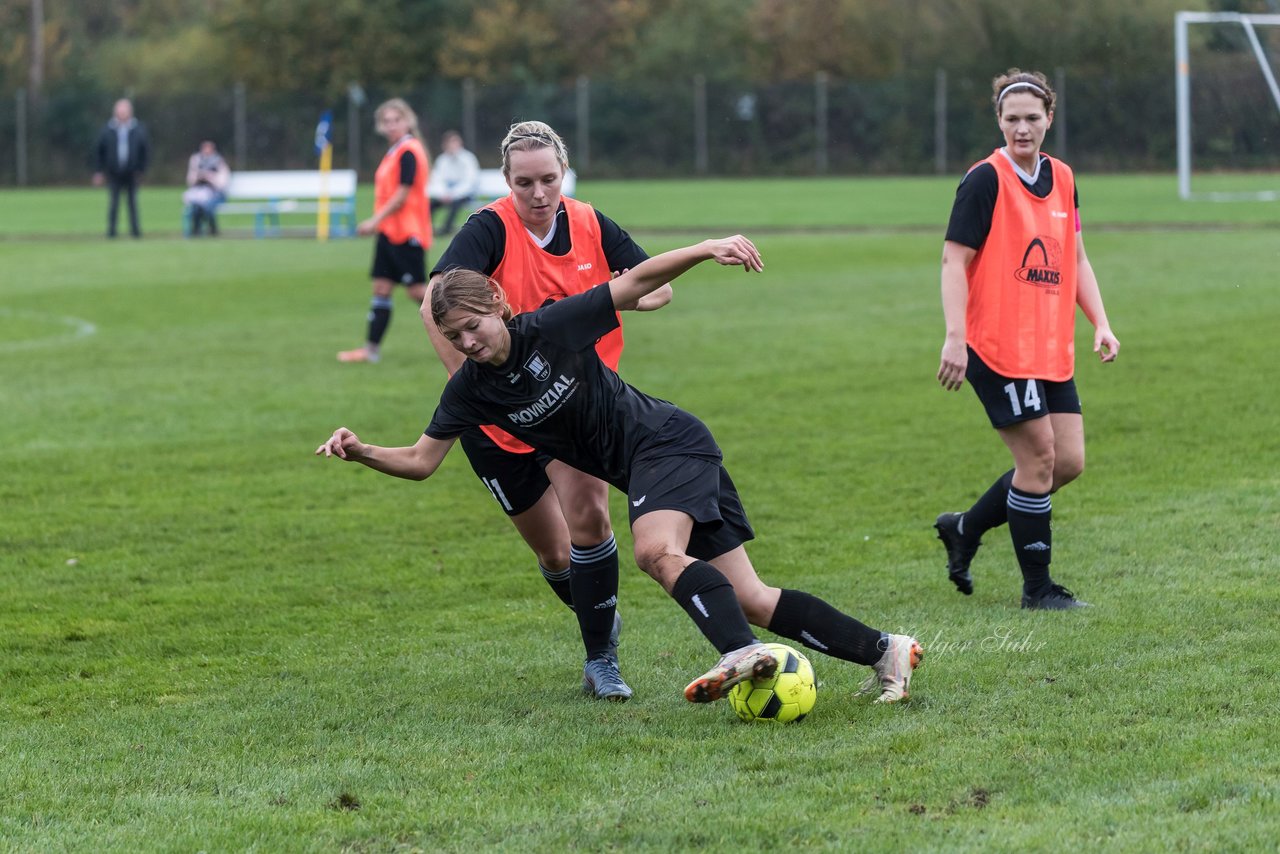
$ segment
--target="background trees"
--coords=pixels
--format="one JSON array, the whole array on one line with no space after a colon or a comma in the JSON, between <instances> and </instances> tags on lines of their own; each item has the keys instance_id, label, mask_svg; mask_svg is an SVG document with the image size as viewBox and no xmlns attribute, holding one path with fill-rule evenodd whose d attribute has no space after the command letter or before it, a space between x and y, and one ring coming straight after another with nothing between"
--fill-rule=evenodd
<instances>
[{"instance_id":1,"label":"background trees","mask_svg":"<svg viewBox=\"0 0 1280 854\"><path fill-rule=\"evenodd\" d=\"M830 168L916 171L933 165L934 75L943 70L949 81L949 120L957 161L968 157L991 75L1012 65L1068 72L1071 135L1092 151L1102 144L1117 164L1160 165L1172 153L1172 15L1182 8L1275 12L1276 0L1084 0L1015 4L1000 0L465 0L12 0L0 6L0 182L5 182L16 121L26 120L49 180L61 180L82 169L82 149L120 93L136 97L144 114L161 108L173 124L191 133L229 129L235 111L231 91L248 92L260 121L241 146L277 146L285 160L304 152L303 141L275 137L325 107L342 110L350 85L357 84L373 98L408 93L428 105L431 130L459 122L467 96L480 103L487 119L502 124L515 112L551 114L563 125L573 125L576 81L589 79L592 103L626 104L615 120L598 112L590 132L611 147L640 132L674 137L647 155L639 150L626 158L635 171L693 168L683 124L700 96L707 100L710 137L742 150L730 169L768 170L780 161L792 172L812 167L814 82L821 73L830 81L831 127L851 139L845 155L835 152ZM1135 141L1107 141L1116 127L1137 120L1152 133L1146 158L1135 157ZM191 143L183 137L167 155L161 132L159 156L177 156ZM29 116L15 116L15 95L24 90ZM789 124L796 132L786 143L769 142ZM1280 58L1280 38L1271 34L1271 52ZM1250 138L1269 137L1267 125ZM691 93L695 78L706 92Z\"/></svg>"},{"instance_id":2,"label":"background trees","mask_svg":"<svg viewBox=\"0 0 1280 854\"><path fill-rule=\"evenodd\" d=\"M1003 0L665 0L315 0L13 0L0 8L0 80L7 91L30 83L31 15L43 8L44 76L51 86L86 72L110 90L182 86L196 80L225 83L244 81L259 89L340 91L352 80L403 86L437 75L496 83L515 80L568 81L582 74L620 79L687 77L692 74L769 81L809 78L817 70L844 77L879 80L917 67L944 67L957 74L988 73L993 66L1015 62L1046 67L1071 63L1113 69L1169 65L1173 13L1179 9L1218 7L1263 12L1276 5L1268 0L1066 0L1054 3L1011 4Z\"/></svg>"}]
</instances>

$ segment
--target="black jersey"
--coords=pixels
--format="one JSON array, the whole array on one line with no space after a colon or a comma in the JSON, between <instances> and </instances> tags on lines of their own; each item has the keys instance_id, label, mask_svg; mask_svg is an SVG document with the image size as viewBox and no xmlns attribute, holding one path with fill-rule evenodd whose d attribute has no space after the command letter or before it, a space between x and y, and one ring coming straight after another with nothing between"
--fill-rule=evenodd
<instances>
[{"instance_id":1,"label":"black jersey","mask_svg":"<svg viewBox=\"0 0 1280 854\"><path fill-rule=\"evenodd\" d=\"M399 184L402 186L412 186L416 177L417 165L417 159L412 150L404 150L399 157Z\"/></svg>"},{"instance_id":2,"label":"black jersey","mask_svg":"<svg viewBox=\"0 0 1280 854\"><path fill-rule=\"evenodd\" d=\"M504 257L506 234L501 218L494 210L482 209L472 215L454 237L431 273L435 275L453 269L465 269L492 275ZM608 217L596 210L602 249L613 273L632 268L649 257L633 240L629 234ZM572 240L567 223L567 214L562 200L557 212L556 232L544 251L553 256L561 257L568 254L572 247Z\"/></svg>"},{"instance_id":3,"label":"black jersey","mask_svg":"<svg viewBox=\"0 0 1280 854\"><path fill-rule=\"evenodd\" d=\"M1000 184L993 164L984 161L972 168L962 180L957 190L950 217L945 239L979 250L989 234ZM1041 153L1039 174L1033 185L1023 180L1023 184L1036 198L1046 198L1053 189L1053 173L1051 162ZM1078 209L1079 203L1077 187L1074 202Z\"/></svg>"},{"instance_id":4,"label":"black jersey","mask_svg":"<svg viewBox=\"0 0 1280 854\"><path fill-rule=\"evenodd\" d=\"M610 288L604 284L514 318L507 324L511 334L511 353L499 367L468 360L447 383L426 434L435 439L451 439L478 425L495 424L537 449L626 491L634 462L640 457L692 456L719 461L721 452L699 421L670 403L645 394L624 382L599 359L594 346L597 339L618 325Z\"/></svg>"}]
</instances>

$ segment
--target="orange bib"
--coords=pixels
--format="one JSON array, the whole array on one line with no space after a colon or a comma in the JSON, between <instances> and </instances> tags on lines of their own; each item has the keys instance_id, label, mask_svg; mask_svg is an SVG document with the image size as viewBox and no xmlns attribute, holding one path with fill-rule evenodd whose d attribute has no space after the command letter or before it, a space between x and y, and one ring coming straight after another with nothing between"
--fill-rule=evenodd
<instances>
[{"instance_id":1,"label":"orange bib","mask_svg":"<svg viewBox=\"0 0 1280 854\"><path fill-rule=\"evenodd\" d=\"M512 199L508 196L487 206L499 215L505 229L505 248L503 257L492 276L503 287L514 314L534 311L546 302L581 293L610 280L611 273L601 242L599 223L592 205L563 196L568 223L561 222L558 227L568 226L571 239L571 251L564 256L553 256L537 245L519 218ZM596 344L596 351L606 365L616 372L623 348L623 338L619 314L619 327L602 337ZM512 453L529 453L532 448L491 424L481 428L500 447Z\"/></svg>"},{"instance_id":2,"label":"orange bib","mask_svg":"<svg viewBox=\"0 0 1280 854\"><path fill-rule=\"evenodd\" d=\"M425 189L428 180L429 166L425 150L420 141L411 136L406 136L393 146L383 158L375 174L375 212L381 208L401 186L399 165L401 155L406 149L413 153L416 163L415 177L402 207L379 223L379 230L392 244L402 244L415 237L424 250L430 248L433 234L430 224L429 205Z\"/></svg>"},{"instance_id":3,"label":"orange bib","mask_svg":"<svg viewBox=\"0 0 1280 854\"><path fill-rule=\"evenodd\" d=\"M1053 189L1045 199L1038 198L1027 189L1006 156L999 149L984 161L995 166L999 187L989 235L966 270L969 288L966 315L967 342L989 367L1001 375L1013 378L1031 378L1061 382L1074 375L1074 328L1077 276L1077 237L1075 227L1073 174L1066 164L1051 157L1041 168L1053 168Z\"/></svg>"}]
</instances>

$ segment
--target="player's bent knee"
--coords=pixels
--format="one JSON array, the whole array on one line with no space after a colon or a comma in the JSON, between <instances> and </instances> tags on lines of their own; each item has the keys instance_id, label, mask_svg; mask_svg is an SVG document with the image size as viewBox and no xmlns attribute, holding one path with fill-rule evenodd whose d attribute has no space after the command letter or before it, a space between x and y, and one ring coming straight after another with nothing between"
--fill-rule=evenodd
<instances>
[{"instance_id":1,"label":"player's bent knee","mask_svg":"<svg viewBox=\"0 0 1280 854\"><path fill-rule=\"evenodd\" d=\"M535 556L541 567L554 572L559 572L569 568L570 564L570 556L568 552L550 551L552 552L541 552L534 550Z\"/></svg>"},{"instance_id":2,"label":"player's bent knee","mask_svg":"<svg viewBox=\"0 0 1280 854\"><path fill-rule=\"evenodd\" d=\"M652 576L657 577L655 573L660 572L661 558L668 553L663 549L653 549L641 548L638 544L634 552L634 557L637 564L643 571Z\"/></svg>"},{"instance_id":3,"label":"player's bent knee","mask_svg":"<svg viewBox=\"0 0 1280 854\"><path fill-rule=\"evenodd\" d=\"M578 512L567 512L565 516L573 542L581 546L594 545L605 541L613 534L611 520L607 511L601 512L600 508L592 506L576 508Z\"/></svg>"},{"instance_id":4,"label":"player's bent knee","mask_svg":"<svg viewBox=\"0 0 1280 854\"><path fill-rule=\"evenodd\" d=\"M1016 468L1020 472L1037 480L1049 481L1054 477L1056 459L1054 447L1051 443L1043 446L1035 446L1024 448L1021 453L1015 455Z\"/></svg>"},{"instance_id":5,"label":"player's bent knee","mask_svg":"<svg viewBox=\"0 0 1280 854\"><path fill-rule=\"evenodd\" d=\"M662 546L647 547L637 544L634 553L636 563L643 571L669 591L671 589L687 561L682 555Z\"/></svg>"}]
</instances>

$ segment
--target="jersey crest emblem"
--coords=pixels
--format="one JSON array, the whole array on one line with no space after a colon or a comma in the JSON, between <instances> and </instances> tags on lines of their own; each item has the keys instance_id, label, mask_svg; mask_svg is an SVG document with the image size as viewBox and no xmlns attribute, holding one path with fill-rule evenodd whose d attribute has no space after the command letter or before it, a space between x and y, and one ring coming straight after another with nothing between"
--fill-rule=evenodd
<instances>
[{"instance_id":1,"label":"jersey crest emblem","mask_svg":"<svg viewBox=\"0 0 1280 854\"><path fill-rule=\"evenodd\" d=\"M535 351L524 364L524 369L530 373L537 381L544 381L549 378L551 370L550 364L543 358L539 352Z\"/></svg>"}]
</instances>

